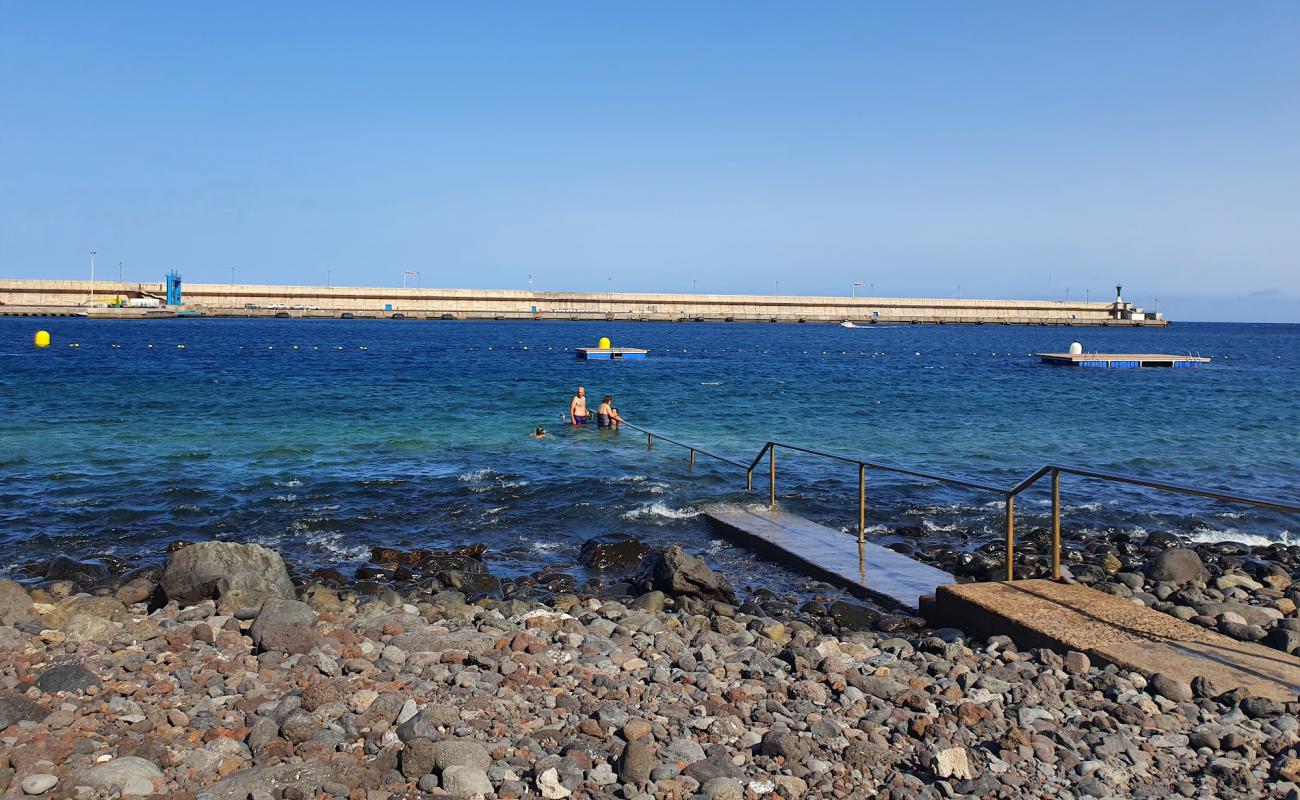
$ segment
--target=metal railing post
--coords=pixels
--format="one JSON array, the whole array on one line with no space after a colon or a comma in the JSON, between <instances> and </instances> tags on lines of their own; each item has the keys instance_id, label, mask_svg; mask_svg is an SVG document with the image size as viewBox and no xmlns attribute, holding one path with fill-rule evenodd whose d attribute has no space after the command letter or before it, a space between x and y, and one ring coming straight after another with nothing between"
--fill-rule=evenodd
<instances>
[{"instance_id":1,"label":"metal railing post","mask_svg":"<svg viewBox=\"0 0 1300 800\"><path fill-rule=\"evenodd\" d=\"M747 484L746 491L752 491L752 486L753 470L748 468L746 472L747 478Z\"/></svg>"},{"instance_id":2,"label":"metal railing post","mask_svg":"<svg viewBox=\"0 0 1300 800\"><path fill-rule=\"evenodd\" d=\"M769 448L769 499L770 509L774 511L776 508L776 478L775 455L775 446Z\"/></svg>"},{"instance_id":3,"label":"metal railing post","mask_svg":"<svg viewBox=\"0 0 1300 800\"><path fill-rule=\"evenodd\" d=\"M696 451L693 447L690 451L690 457L689 462L691 466L694 466L695 462Z\"/></svg>"},{"instance_id":4,"label":"metal railing post","mask_svg":"<svg viewBox=\"0 0 1300 800\"><path fill-rule=\"evenodd\" d=\"M1060 568L1061 551L1060 490L1060 473L1059 469L1052 469L1052 579L1059 581L1061 577Z\"/></svg>"},{"instance_id":5,"label":"metal railing post","mask_svg":"<svg viewBox=\"0 0 1300 800\"><path fill-rule=\"evenodd\" d=\"M858 539L859 543L865 543L866 496L866 468L865 464L859 463L858 468Z\"/></svg>"},{"instance_id":6,"label":"metal railing post","mask_svg":"<svg viewBox=\"0 0 1300 800\"><path fill-rule=\"evenodd\" d=\"M647 432L647 449L651 449L652 445L653 435Z\"/></svg>"},{"instance_id":7,"label":"metal railing post","mask_svg":"<svg viewBox=\"0 0 1300 800\"><path fill-rule=\"evenodd\" d=\"M1015 496L1008 493L1005 508L1006 520L1005 524L1006 544L1006 564L1005 568L1006 574L1005 578L1008 583L1014 581L1014 516Z\"/></svg>"}]
</instances>

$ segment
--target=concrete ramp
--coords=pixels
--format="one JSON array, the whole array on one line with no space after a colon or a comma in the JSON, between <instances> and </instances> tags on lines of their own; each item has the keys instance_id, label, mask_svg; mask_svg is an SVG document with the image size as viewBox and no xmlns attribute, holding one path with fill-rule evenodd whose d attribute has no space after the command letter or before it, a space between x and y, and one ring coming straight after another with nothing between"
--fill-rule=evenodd
<instances>
[{"instance_id":1,"label":"concrete ramp","mask_svg":"<svg viewBox=\"0 0 1300 800\"><path fill-rule=\"evenodd\" d=\"M1086 653L1092 660L1151 675L1159 673L1187 683L1199 675L1210 679L1221 692L1241 687L1251 695L1294 702L1300 692L1300 659L1258 644L1239 641L1188 622L1079 584L1063 584L1045 580L1025 580L1012 583L977 583L940 587L926 613L932 624L950 626L987 635L1010 635L1021 647L1045 647L1062 652L1070 650Z\"/></svg>"},{"instance_id":2,"label":"concrete ramp","mask_svg":"<svg viewBox=\"0 0 1300 800\"><path fill-rule=\"evenodd\" d=\"M860 546L855 537L783 511L772 511L764 507L716 506L704 509L708 520L721 535L774 561L795 568L861 596L865 596L889 606L918 609L922 597L933 595L937 586L956 582L951 574L909 558L885 547L870 543Z\"/></svg>"}]
</instances>

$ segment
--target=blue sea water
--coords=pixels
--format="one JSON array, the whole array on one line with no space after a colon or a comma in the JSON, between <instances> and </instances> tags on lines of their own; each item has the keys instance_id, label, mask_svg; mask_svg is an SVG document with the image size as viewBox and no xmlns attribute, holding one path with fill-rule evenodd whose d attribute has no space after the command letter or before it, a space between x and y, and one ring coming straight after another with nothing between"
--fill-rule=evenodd
<instances>
[{"instance_id":1,"label":"blue sea water","mask_svg":"<svg viewBox=\"0 0 1300 800\"><path fill-rule=\"evenodd\" d=\"M365 560L371 545L449 547L484 541L497 574L516 575L549 564L572 565L581 542L597 533L626 532L654 543L685 542L746 586L795 579L712 537L698 509L712 500L760 501L766 496L766 472L755 473L755 494L744 493L744 472L702 458L691 468L686 453L633 432L570 428L561 422L574 386L583 384L594 401L608 392L628 420L746 461L770 438L1008 486L1046 462L1063 462L1291 501L1300 497L1300 325L1180 324L1165 329L909 326L846 329L823 325L231 320L102 321L0 318L0 537L4 571L54 552L89 557L107 553L144 562L161 561L168 540L216 538L263 542L300 565L349 567ZM1283 539L1300 524L1286 515L1068 478L1062 484L1067 531L1170 530L1196 538ZM931 540L973 546L1000 536L1001 506L996 497L873 472L869 477L871 534L886 541L897 526L921 526ZM856 468L781 452L778 458L780 500L788 508L846 530L856 522ZM1199 353L1215 359L1200 369L1087 370L1042 366L1028 353L1063 350L1077 337L1089 351ZM642 362L583 362L571 350L603 336L653 352ZM1020 502L1021 530L1046 523L1047 482ZM37 329L50 330L55 346L40 351L30 344ZM527 436L540 423L552 433L540 441Z\"/></svg>"}]
</instances>

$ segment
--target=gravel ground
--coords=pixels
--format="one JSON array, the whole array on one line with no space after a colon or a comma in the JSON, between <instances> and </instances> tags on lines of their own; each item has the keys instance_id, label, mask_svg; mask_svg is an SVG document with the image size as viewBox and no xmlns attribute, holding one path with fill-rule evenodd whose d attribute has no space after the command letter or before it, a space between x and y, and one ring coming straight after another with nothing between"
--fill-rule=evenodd
<instances>
[{"instance_id":1,"label":"gravel ground","mask_svg":"<svg viewBox=\"0 0 1300 800\"><path fill-rule=\"evenodd\" d=\"M638 571L595 592L549 574L493 585L476 566L483 554L378 553L365 582L290 576L277 555L255 545L207 543L175 548L166 571L83 581L67 575L0 584L0 793L46 797L295 798L684 798L1300 797L1300 706L1224 693L1202 679L1189 684L1092 665L1084 654L1018 650L1006 637L979 639L843 599L735 598L723 578L680 550L635 554ZM1081 578L1114 593L1221 629L1256 625L1266 639L1295 619L1287 561L1222 547L1208 557L1153 541ZM1234 603L1266 613L1270 623L1212 603Z\"/></svg>"}]
</instances>

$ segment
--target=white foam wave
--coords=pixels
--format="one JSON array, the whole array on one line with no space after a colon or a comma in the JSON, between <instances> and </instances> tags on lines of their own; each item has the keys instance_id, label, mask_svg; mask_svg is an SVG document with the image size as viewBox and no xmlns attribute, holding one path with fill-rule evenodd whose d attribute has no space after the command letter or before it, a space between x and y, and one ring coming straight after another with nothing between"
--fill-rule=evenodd
<instances>
[{"instance_id":1,"label":"white foam wave","mask_svg":"<svg viewBox=\"0 0 1300 800\"><path fill-rule=\"evenodd\" d=\"M291 479L286 481L273 481L273 485L277 487L290 488L296 488L302 485L300 480L296 479Z\"/></svg>"},{"instance_id":2,"label":"white foam wave","mask_svg":"<svg viewBox=\"0 0 1300 800\"><path fill-rule=\"evenodd\" d=\"M566 545L558 542L546 541L538 541L532 543L530 547L532 551L545 553L558 551L565 549Z\"/></svg>"},{"instance_id":3,"label":"white foam wave","mask_svg":"<svg viewBox=\"0 0 1300 800\"><path fill-rule=\"evenodd\" d=\"M291 494L276 495L272 499L277 502L284 502L289 503L294 502L298 499L296 494L289 493Z\"/></svg>"},{"instance_id":4,"label":"white foam wave","mask_svg":"<svg viewBox=\"0 0 1300 800\"><path fill-rule=\"evenodd\" d=\"M489 468L483 468L464 473L457 476L457 479L464 482L469 482L481 480L493 474L493 470Z\"/></svg>"},{"instance_id":5,"label":"white foam wave","mask_svg":"<svg viewBox=\"0 0 1300 800\"><path fill-rule=\"evenodd\" d=\"M699 510L687 508L683 509L672 508L661 501L657 501L648 505L641 506L624 513L621 517L626 520L630 520L648 517L656 517L666 519L689 519L701 515Z\"/></svg>"},{"instance_id":6,"label":"white foam wave","mask_svg":"<svg viewBox=\"0 0 1300 800\"><path fill-rule=\"evenodd\" d=\"M929 519L924 519L921 524L925 530L932 532L951 532L959 530L960 526L956 522L945 524L936 523Z\"/></svg>"},{"instance_id":7,"label":"white foam wave","mask_svg":"<svg viewBox=\"0 0 1300 800\"><path fill-rule=\"evenodd\" d=\"M1258 534L1245 533L1231 529L1221 530L1215 530L1200 528L1187 537L1190 542L1200 543L1234 542L1253 547L1260 547L1276 544L1291 545L1291 541L1289 531L1283 530L1278 537L1274 537Z\"/></svg>"}]
</instances>

